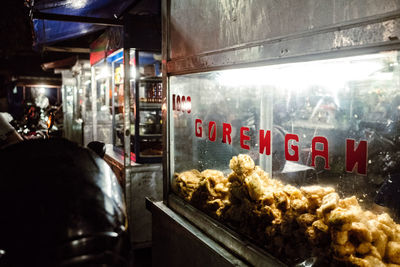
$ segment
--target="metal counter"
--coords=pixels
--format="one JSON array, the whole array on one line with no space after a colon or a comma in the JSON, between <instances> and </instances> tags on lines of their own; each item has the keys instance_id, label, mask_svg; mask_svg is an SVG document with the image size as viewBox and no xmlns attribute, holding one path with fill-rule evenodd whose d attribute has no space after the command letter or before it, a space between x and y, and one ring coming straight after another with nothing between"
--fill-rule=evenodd
<instances>
[{"instance_id":1,"label":"metal counter","mask_svg":"<svg viewBox=\"0 0 400 267\"><path fill-rule=\"evenodd\" d=\"M153 224L153 266L285 266L284 264L270 255L260 250L245 239L209 217L205 216L194 208L177 197L171 195L169 199L169 207L162 203L147 198L146 203L147 208L152 212Z\"/></svg>"},{"instance_id":2,"label":"metal counter","mask_svg":"<svg viewBox=\"0 0 400 267\"><path fill-rule=\"evenodd\" d=\"M125 197L127 208L130 237L130 241L133 249L148 247L152 246L152 220L150 212L146 210L145 199L147 196L157 200L162 200L162 189L163 185L162 176L162 164L139 164L132 162L130 167L129 176L125 180L124 169L124 161L123 154L113 148L113 146L108 144L106 147L106 153L104 158L111 167L118 179L125 192Z\"/></svg>"},{"instance_id":3,"label":"metal counter","mask_svg":"<svg viewBox=\"0 0 400 267\"><path fill-rule=\"evenodd\" d=\"M279 266L280 263L219 223L214 221L191 206L174 197L170 188L170 182L175 170L175 143L173 139L175 128L174 117L183 113L180 109L175 109L173 102L174 91L170 89L184 87L184 83L171 84L172 79L180 76L247 67L265 66L360 55L400 49L400 2L396 0L347 1L341 0L307 0L299 2L295 0L275 1L256 0L252 1L228 1L162 0L163 51L163 59L163 105L167 108L163 111L164 159L164 202L148 202L148 208L152 211L153 221L153 266ZM287 181L292 179L292 169L285 169L282 175ZM304 177L314 179L313 170L304 168ZM190 114L196 114L193 108Z\"/></svg>"}]
</instances>

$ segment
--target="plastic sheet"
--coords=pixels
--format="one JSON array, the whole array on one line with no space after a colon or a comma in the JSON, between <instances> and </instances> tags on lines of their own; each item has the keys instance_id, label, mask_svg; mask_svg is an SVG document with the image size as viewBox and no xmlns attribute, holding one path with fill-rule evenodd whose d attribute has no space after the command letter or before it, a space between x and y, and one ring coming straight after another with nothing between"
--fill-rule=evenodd
<instances>
[{"instance_id":1,"label":"plastic sheet","mask_svg":"<svg viewBox=\"0 0 400 267\"><path fill-rule=\"evenodd\" d=\"M102 18L106 18L109 19L118 17L131 5L139 0L81 0L75 1L67 0L59 1L44 0L40 1L35 1L34 9L41 12L46 13L78 16ZM43 45L81 36L104 28L105 27L86 23L82 23L59 21L53 21L37 19L33 19L33 24L35 35L35 49Z\"/></svg>"}]
</instances>

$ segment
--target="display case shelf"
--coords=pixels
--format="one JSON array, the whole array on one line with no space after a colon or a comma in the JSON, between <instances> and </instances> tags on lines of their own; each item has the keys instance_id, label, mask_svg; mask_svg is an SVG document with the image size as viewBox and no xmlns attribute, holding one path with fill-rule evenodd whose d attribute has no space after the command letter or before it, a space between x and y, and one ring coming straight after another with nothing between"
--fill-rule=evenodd
<instances>
[{"instance_id":1,"label":"display case shelf","mask_svg":"<svg viewBox=\"0 0 400 267\"><path fill-rule=\"evenodd\" d=\"M161 122L162 124L161 115L162 78L158 77L160 74L160 62L156 52L147 52L134 49L129 49L130 59L129 72L124 71L124 64L121 56L118 60L112 62L113 76L113 89L112 100L113 106L111 109L113 113L113 145L120 146L124 143L122 132L120 128L124 125L121 122L124 109L124 100L125 94L123 88L124 72L130 73L129 82L131 96L130 111L131 116L129 129L131 129L131 150L136 156L135 163L151 163L162 162L158 151L161 151ZM151 155L144 155L143 151L147 154ZM154 151L154 155L150 154Z\"/></svg>"},{"instance_id":2,"label":"display case shelf","mask_svg":"<svg viewBox=\"0 0 400 267\"><path fill-rule=\"evenodd\" d=\"M156 110L161 109L162 103L157 103L142 101L140 101L140 104L139 109L142 110Z\"/></svg>"},{"instance_id":3,"label":"display case shelf","mask_svg":"<svg viewBox=\"0 0 400 267\"><path fill-rule=\"evenodd\" d=\"M160 83L162 82L162 78L160 77L141 77L139 80L139 82L160 82Z\"/></svg>"},{"instance_id":4,"label":"display case shelf","mask_svg":"<svg viewBox=\"0 0 400 267\"><path fill-rule=\"evenodd\" d=\"M162 138L161 129L162 124L161 115L162 78L156 76L160 74L160 62L155 59L155 52L148 52L132 50L131 58L135 58L136 65L130 67L135 67L135 72L140 76L131 81L131 86L133 86L135 98L135 106L136 110L135 115L135 136L131 142L132 148L136 155L137 155L136 162L143 163L152 163L161 162L162 156L162 144L161 146Z\"/></svg>"},{"instance_id":5,"label":"display case shelf","mask_svg":"<svg viewBox=\"0 0 400 267\"><path fill-rule=\"evenodd\" d=\"M157 138L155 137L160 138L162 137L162 134L143 134L138 136L142 139L151 138Z\"/></svg>"}]
</instances>

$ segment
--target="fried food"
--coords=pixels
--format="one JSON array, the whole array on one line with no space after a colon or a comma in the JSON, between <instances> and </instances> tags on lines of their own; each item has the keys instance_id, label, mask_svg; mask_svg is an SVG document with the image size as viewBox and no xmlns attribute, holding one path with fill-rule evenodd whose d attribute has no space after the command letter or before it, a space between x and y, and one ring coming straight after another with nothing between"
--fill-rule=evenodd
<instances>
[{"instance_id":1,"label":"fried food","mask_svg":"<svg viewBox=\"0 0 400 267\"><path fill-rule=\"evenodd\" d=\"M387 243L386 254L391 263L400 264L400 244L399 242L395 242L391 241Z\"/></svg>"},{"instance_id":2,"label":"fried food","mask_svg":"<svg viewBox=\"0 0 400 267\"><path fill-rule=\"evenodd\" d=\"M176 193L182 197L187 201L190 202L192 195L197 189L202 178L200 172L197 170L189 170L191 171L187 171L177 174L175 174L175 179L174 179L172 184L172 188Z\"/></svg>"},{"instance_id":3,"label":"fried food","mask_svg":"<svg viewBox=\"0 0 400 267\"><path fill-rule=\"evenodd\" d=\"M186 171L175 175L172 188L177 194L190 203L214 217L237 227L238 231L249 235L256 241L267 248L279 258L284 260L290 258L303 259L313 256L326 258L328 262L332 260L349 265L362 266L400 266L400 226L386 213L378 215L361 207L355 196L341 199L339 195L333 188L319 185L307 186L298 188L291 185L285 185L280 181L272 178L259 167L255 165L250 156L241 154L232 158L229 165L232 171L226 178L222 172L215 170L206 170L202 172L195 170ZM300 250L297 244L302 244Z\"/></svg>"},{"instance_id":4,"label":"fried food","mask_svg":"<svg viewBox=\"0 0 400 267\"><path fill-rule=\"evenodd\" d=\"M234 172L239 176L246 176L253 172L255 168L255 165L253 160L248 155L240 154L238 156L234 156L231 160L229 166L232 170Z\"/></svg>"},{"instance_id":5,"label":"fried food","mask_svg":"<svg viewBox=\"0 0 400 267\"><path fill-rule=\"evenodd\" d=\"M197 190L193 192L190 201L193 205L212 214L213 216L218 218L222 215L222 211L227 208L230 204L229 197L229 183L228 178L224 176L222 172L215 170L206 170L200 173L201 178L197 186Z\"/></svg>"}]
</instances>

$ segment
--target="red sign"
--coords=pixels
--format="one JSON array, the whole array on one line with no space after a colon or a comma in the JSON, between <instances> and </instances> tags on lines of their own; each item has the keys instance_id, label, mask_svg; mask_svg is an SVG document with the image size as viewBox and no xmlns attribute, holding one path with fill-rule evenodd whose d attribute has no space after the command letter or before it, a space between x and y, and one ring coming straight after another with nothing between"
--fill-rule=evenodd
<instances>
[{"instance_id":1,"label":"red sign","mask_svg":"<svg viewBox=\"0 0 400 267\"><path fill-rule=\"evenodd\" d=\"M355 172L359 174L366 175L367 173L367 141L361 140L357 146L354 139L345 139L346 153L346 172ZM315 166L315 159L319 157L323 158L325 162L324 169L330 170L329 161L329 147L328 138L321 136L315 136L312 140L312 154L311 152L312 161L311 166ZM289 133L285 135L285 142L284 147L286 160L295 162L299 161L299 148L298 144L300 140L297 134ZM269 130L259 129L259 154L271 155L271 131ZM232 131L232 125L228 123L222 123L222 137L221 142L223 143L232 144L232 139L231 135ZM251 149L247 143L252 139L247 133L250 129L247 127L240 127L240 147L247 150ZM217 142L217 125L215 121L210 121L208 124L208 141ZM195 119L195 136L199 138L203 138L203 121L200 119ZM323 149L317 149L317 144L323 144ZM177 107L175 110L179 110Z\"/></svg>"},{"instance_id":2,"label":"red sign","mask_svg":"<svg viewBox=\"0 0 400 267\"><path fill-rule=\"evenodd\" d=\"M367 159L368 157L367 150L368 145L366 140L360 140L357 146L355 139L346 139L344 144L346 148L345 152L346 166L346 172L355 172L359 174L366 175L367 173ZM311 142L311 166L315 167L315 163L317 156L325 160L324 169L329 170L329 143L327 138L322 136L314 136ZM284 149L286 161L299 161L299 145L300 139L297 134L289 133L285 135ZM195 121L195 136L202 139L205 134L210 142L217 142L217 123L209 120L207 130L204 134L203 127L203 121L198 118ZM172 109L177 112L191 114L191 97L173 94L172 97ZM258 144L260 154L271 155L271 130L260 129ZM240 128L240 147L246 150L250 150L249 144L252 138L247 134L250 130L249 127L244 126ZM232 124L223 122L222 125L222 137L221 142L231 145L232 143ZM322 149L317 148L317 144L322 145Z\"/></svg>"}]
</instances>

